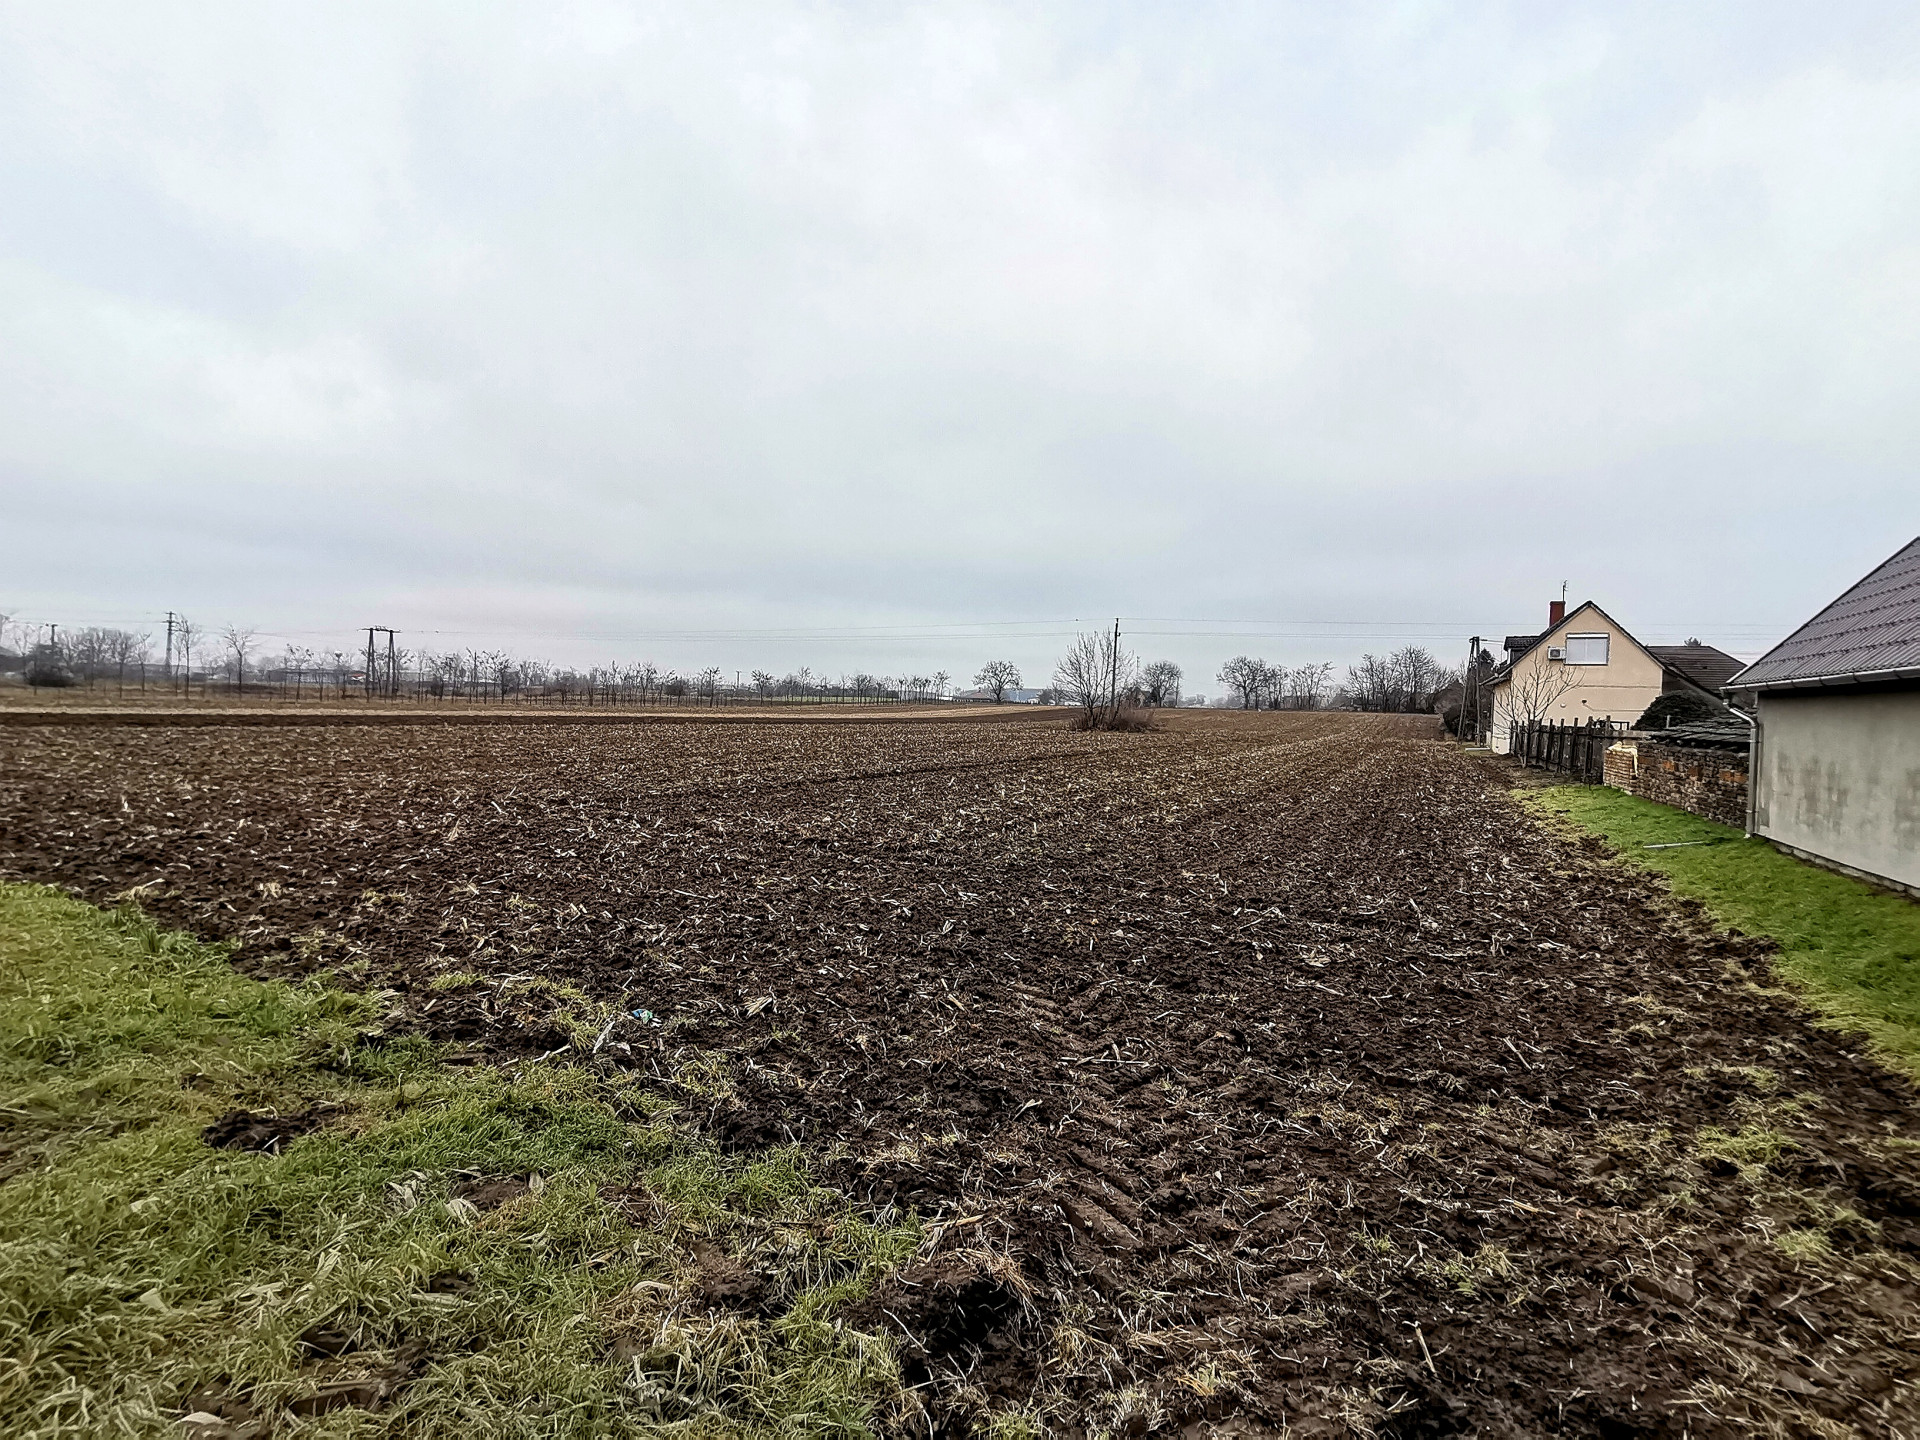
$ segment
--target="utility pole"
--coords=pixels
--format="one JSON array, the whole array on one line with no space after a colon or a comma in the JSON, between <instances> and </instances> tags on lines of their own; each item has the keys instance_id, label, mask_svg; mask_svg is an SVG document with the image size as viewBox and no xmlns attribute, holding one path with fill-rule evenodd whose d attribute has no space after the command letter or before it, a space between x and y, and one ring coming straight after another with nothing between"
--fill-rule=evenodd
<instances>
[{"instance_id":1,"label":"utility pole","mask_svg":"<svg viewBox=\"0 0 1920 1440\"><path fill-rule=\"evenodd\" d=\"M1119 617L1116 617L1113 636L1112 653L1110 657L1110 691L1108 711L1110 716L1117 711L1117 681L1121 634Z\"/></svg>"},{"instance_id":2,"label":"utility pole","mask_svg":"<svg viewBox=\"0 0 1920 1440\"><path fill-rule=\"evenodd\" d=\"M171 679L171 663L173 647L173 640L176 618L174 612L168 610L166 617L165 673Z\"/></svg>"},{"instance_id":3,"label":"utility pole","mask_svg":"<svg viewBox=\"0 0 1920 1440\"><path fill-rule=\"evenodd\" d=\"M1483 666L1479 660L1479 654L1485 650L1484 640L1478 640L1482 650L1476 650L1475 661L1476 681L1475 688L1476 706L1475 719L1477 736L1481 744L1490 746L1491 712L1490 697L1485 684L1491 672L1491 656L1487 665Z\"/></svg>"},{"instance_id":4,"label":"utility pole","mask_svg":"<svg viewBox=\"0 0 1920 1440\"><path fill-rule=\"evenodd\" d=\"M394 630L383 626L368 626L367 631L365 682L365 694L370 700L376 691L374 676L378 663L374 637L377 632L387 634L386 678L379 686L381 694L397 695L396 664Z\"/></svg>"},{"instance_id":5,"label":"utility pole","mask_svg":"<svg viewBox=\"0 0 1920 1440\"><path fill-rule=\"evenodd\" d=\"M1463 691L1459 732L1458 738L1463 741L1478 740L1478 695L1477 691L1478 673L1477 658L1480 646L1480 636L1470 637L1466 667L1463 673Z\"/></svg>"}]
</instances>

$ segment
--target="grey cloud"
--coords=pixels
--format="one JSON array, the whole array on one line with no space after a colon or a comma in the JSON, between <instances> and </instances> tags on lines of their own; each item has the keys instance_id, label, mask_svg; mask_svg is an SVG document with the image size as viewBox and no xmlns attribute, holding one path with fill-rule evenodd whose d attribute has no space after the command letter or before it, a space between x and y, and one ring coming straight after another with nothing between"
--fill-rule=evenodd
<instances>
[{"instance_id":1,"label":"grey cloud","mask_svg":"<svg viewBox=\"0 0 1920 1440\"><path fill-rule=\"evenodd\" d=\"M1917 530L1920 104L1914 23L1890 7L1476 9L1276 7L330 7L303 11L143 6L0 10L0 486L13 535L0 611L135 618L170 607L313 633L381 620L600 660L609 636L1120 615L1382 622L1271 640L1273 659L1337 658L1444 621L1495 633L1529 623L1562 579L1650 629L1723 631L1751 651ZM666 662L966 669L987 643L924 633L891 638L621 640ZM1208 678L1231 639L1166 640ZM1055 644L1044 625L1016 658L1041 672Z\"/></svg>"}]
</instances>

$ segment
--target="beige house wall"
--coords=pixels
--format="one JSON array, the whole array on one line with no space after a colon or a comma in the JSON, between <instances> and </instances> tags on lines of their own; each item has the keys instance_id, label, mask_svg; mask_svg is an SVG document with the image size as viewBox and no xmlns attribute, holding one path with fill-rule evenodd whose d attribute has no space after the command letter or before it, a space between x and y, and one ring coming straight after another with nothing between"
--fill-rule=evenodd
<instances>
[{"instance_id":1,"label":"beige house wall","mask_svg":"<svg viewBox=\"0 0 1920 1440\"><path fill-rule=\"evenodd\" d=\"M1661 665L1624 630L1591 605L1582 605L1522 657L1509 676L1494 689L1490 744L1495 753L1510 753L1513 726L1530 718L1561 722L1604 719L1632 723L1662 692L1664 675ZM1549 648L1565 645L1567 635L1609 635L1608 660L1605 666L1575 665L1548 659ZM1535 714L1528 714L1523 698L1536 676L1549 696L1567 679L1573 686Z\"/></svg>"}]
</instances>

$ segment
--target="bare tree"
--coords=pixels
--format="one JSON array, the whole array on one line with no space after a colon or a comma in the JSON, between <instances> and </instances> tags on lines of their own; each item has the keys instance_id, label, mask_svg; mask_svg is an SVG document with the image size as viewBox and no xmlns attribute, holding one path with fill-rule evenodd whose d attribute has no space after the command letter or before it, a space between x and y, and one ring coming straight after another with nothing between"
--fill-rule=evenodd
<instances>
[{"instance_id":1,"label":"bare tree","mask_svg":"<svg viewBox=\"0 0 1920 1440\"><path fill-rule=\"evenodd\" d=\"M1387 661L1393 703L1391 708L1407 713L1425 712L1431 709L1434 694L1445 684L1442 668L1431 653L1422 646L1408 645L1395 652Z\"/></svg>"},{"instance_id":2,"label":"bare tree","mask_svg":"<svg viewBox=\"0 0 1920 1440\"><path fill-rule=\"evenodd\" d=\"M1286 667L1259 662L1262 668L1259 677L1259 692L1256 702L1256 708L1278 709L1285 692L1287 673Z\"/></svg>"},{"instance_id":3,"label":"bare tree","mask_svg":"<svg viewBox=\"0 0 1920 1440\"><path fill-rule=\"evenodd\" d=\"M1080 707L1084 724L1090 727L1106 696L1108 668L1101 657L1099 637L1080 634L1056 666L1053 676L1053 688L1064 702Z\"/></svg>"},{"instance_id":4,"label":"bare tree","mask_svg":"<svg viewBox=\"0 0 1920 1440\"><path fill-rule=\"evenodd\" d=\"M1158 660L1147 665L1141 673L1141 687L1143 703L1155 707L1178 707L1180 702L1183 671L1178 664L1169 660Z\"/></svg>"},{"instance_id":5,"label":"bare tree","mask_svg":"<svg viewBox=\"0 0 1920 1440\"><path fill-rule=\"evenodd\" d=\"M1341 698L1351 708L1366 711L1385 711L1391 708L1391 683L1389 662L1369 654L1364 654L1358 663L1348 667L1346 679L1341 687Z\"/></svg>"},{"instance_id":6,"label":"bare tree","mask_svg":"<svg viewBox=\"0 0 1920 1440\"><path fill-rule=\"evenodd\" d=\"M1543 721L1560 700L1581 686L1584 676L1577 667L1548 663L1530 666L1502 688L1504 697L1497 704L1510 725Z\"/></svg>"},{"instance_id":7,"label":"bare tree","mask_svg":"<svg viewBox=\"0 0 1920 1440\"><path fill-rule=\"evenodd\" d=\"M1251 709L1257 707L1266 684L1270 667L1261 659L1240 655L1227 661L1216 676L1217 681L1240 697L1241 708Z\"/></svg>"},{"instance_id":8,"label":"bare tree","mask_svg":"<svg viewBox=\"0 0 1920 1440\"><path fill-rule=\"evenodd\" d=\"M1104 729L1129 727L1129 692L1136 689L1138 675L1137 658L1123 648L1115 632L1103 630L1097 634L1080 634L1053 671L1053 688L1064 702L1080 708L1081 714L1076 723L1079 728Z\"/></svg>"},{"instance_id":9,"label":"bare tree","mask_svg":"<svg viewBox=\"0 0 1920 1440\"><path fill-rule=\"evenodd\" d=\"M62 639L61 645L67 664L91 683L104 672L116 672L122 680L127 666L147 659L152 637L118 628L94 626L70 632Z\"/></svg>"},{"instance_id":10,"label":"bare tree","mask_svg":"<svg viewBox=\"0 0 1920 1440\"><path fill-rule=\"evenodd\" d=\"M191 681L192 653L195 642L201 638L201 628L184 615L175 618L174 636L181 658L182 676Z\"/></svg>"},{"instance_id":11,"label":"bare tree","mask_svg":"<svg viewBox=\"0 0 1920 1440\"><path fill-rule=\"evenodd\" d=\"M221 631L221 639L228 655L232 677L237 688L244 685L247 663L255 644L255 632L249 628L230 624Z\"/></svg>"},{"instance_id":12,"label":"bare tree","mask_svg":"<svg viewBox=\"0 0 1920 1440\"><path fill-rule=\"evenodd\" d=\"M77 675L91 682L108 663L111 646L108 629L98 626L67 630L60 641L66 666Z\"/></svg>"},{"instance_id":13,"label":"bare tree","mask_svg":"<svg viewBox=\"0 0 1920 1440\"><path fill-rule=\"evenodd\" d=\"M1447 684L1447 673L1424 647L1408 645L1384 658L1366 654L1357 665L1350 666L1340 692L1341 701L1351 708L1367 711L1405 713L1430 711L1436 694Z\"/></svg>"},{"instance_id":14,"label":"bare tree","mask_svg":"<svg viewBox=\"0 0 1920 1440\"><path fill-rule=\"evenodd\" d=\"M995 703L1002 703L1008 688L1019 688L1022 683L1021 672L1013 662L1002 660L994 660L986 663L974 678L975 685L990 690Z\"/></svg>"},{"instance_id":15,"label":"bare tree","mask_svg":"<svg viewBox=\"0 0 1920 1440\"><path fill-rule=\"evenodd\" d=\"M951 676L947 671L936 671L931 678L934 698L939 699L945 699L951 683Z\"/></svg>"},{"instance_id":16,"label":"bare tree","mask_svg":"<svg viewBox=\"0 0 1920 1440\"><path fill-rule=\"evenodd\" d=\"M294 685L296 697L303 691L307 672L312 666L314 657L311 650L289 641L284 646L282 653L273 664L271 668L277 669L279 681L283 686L290 682Z\"/></svg>"},{"instance_id":17,"label":"bare tree","mask_svg":"<svg viewBox=\"0 0 1920 1440\"><path fill-rule=\"evenodd\" d=\"M1332 662L1318 662L1292 668L1289 672L1290 702L1293 708L1307 710L1319 709L1331 690Z\"/></svg>"},{"instance_id":18,"label":"bare tree","mask_svg":"<svg viewBox=\"0 0 1920 1440\"><path fill-rule=\"evenodd\" d=\"M771 699L777 683L775 677L769 672L761 670L754 670L750 677L753 688L763 700Z\"/></svg>"}]
</instances>

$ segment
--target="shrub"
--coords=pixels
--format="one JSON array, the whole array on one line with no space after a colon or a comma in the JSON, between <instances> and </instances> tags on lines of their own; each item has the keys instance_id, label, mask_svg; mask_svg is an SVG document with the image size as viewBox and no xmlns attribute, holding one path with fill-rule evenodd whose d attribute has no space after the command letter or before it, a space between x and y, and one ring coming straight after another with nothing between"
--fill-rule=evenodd
<instances>
[{"instance_id":1,"label":"shrub","mask_svg":"<svg viewBox=\"0 0 1920 1440\"><path fill-rule=\"evenodd\" d=\"M1660 730L1672 725L1686 724L1726 714L1725 706L1692 691L1680 691L1661 695L1652 702L1636 723L1635 728L1646 730Z\"/></svg>"},{"instance_id":2,"label":"shrub","mask_svg":"<svg viewBox=\"0 0 1920 1440\"><path fill-rule=\"evenodd\" d=\"M1114 707L1099 707L1079 712L1070 723L1070 728L1077 731L1147 732L1157 728L1154 722L1154 712L1150 709L1124 700Z\"/></svg>"}]
</instances>

